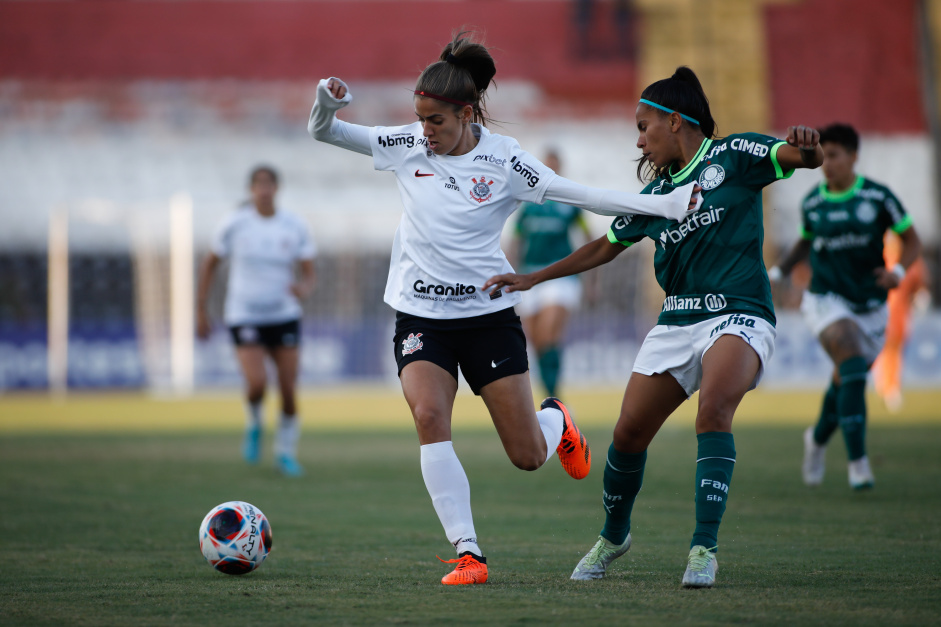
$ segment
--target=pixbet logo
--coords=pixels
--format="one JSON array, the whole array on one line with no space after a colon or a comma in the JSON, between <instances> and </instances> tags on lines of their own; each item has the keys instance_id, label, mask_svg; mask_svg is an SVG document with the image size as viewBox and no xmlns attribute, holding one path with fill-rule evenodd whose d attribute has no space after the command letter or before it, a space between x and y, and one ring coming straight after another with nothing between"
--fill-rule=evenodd
<instances>
[{"instance_id":1,"label":"pixbet logo","mask_svg":"<svg viewBox=\"0 0 941 627\"><path fill-rule=\"evenodd\" d=\"M497 158L492 155L478 155L474 157L473 161L483 161L497 165L501 166L506 165L506 159Z\"/></svg>"}]
</instances>

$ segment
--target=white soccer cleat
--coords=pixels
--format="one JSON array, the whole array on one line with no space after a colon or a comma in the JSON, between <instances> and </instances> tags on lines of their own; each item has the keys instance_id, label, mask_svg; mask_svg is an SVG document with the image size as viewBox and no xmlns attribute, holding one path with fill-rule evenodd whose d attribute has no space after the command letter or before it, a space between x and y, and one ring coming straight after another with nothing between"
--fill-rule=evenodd
<instances>
[{"instance_id":1,"label":"white soccer cleat","mask_svg":"<svg viewBox=\"0 0 941 627\"><path fill-rule=\"evenodd\" d=\"M682 580L682 586L689 588L709 588L713 587L715 583L716 573L718 569L716 556L705 547L700 545L696 545L690 551L688 557L688 564Z\"/></svg>"},{"instance_id":2,"label":"white soccer cleat","mask_svg":"<svg viewBox=\"0 0 941 627\"><path fill-rule=\"evenodd\" d=\"M825 460L826 446L817 444L814 439L814 427L808 427L804 433L804 457L802 467L803 480L806 485L811 486L820 486L823 480L825 471Z\"/></svg>"},{"instance_id":3,"label":"white soccer cleat","mask_svg":"<svg viewBox=\"0 0 941 627\"><path fill-rule=\"evenodd\" d=\"M629 533L623 544L615 545L601 536L592 548L578 563L571 576L571 580L587 580L600 579L605 576L607 566L617 558L626 553L630 548L632 539Z\"/></svg>"},{"instance_id":4,"label":"white soccer cleat","mask_svg":"<svg viewBox=\"0 0 941 627\"><path fill-rule=\"evenodd\" d=\"M874 477L869 464L868 456L864 456L856 460L848 462L848 478L850 487L854 490L859 490L870 489L874 487Z\"/></svg>"}]
</instances>

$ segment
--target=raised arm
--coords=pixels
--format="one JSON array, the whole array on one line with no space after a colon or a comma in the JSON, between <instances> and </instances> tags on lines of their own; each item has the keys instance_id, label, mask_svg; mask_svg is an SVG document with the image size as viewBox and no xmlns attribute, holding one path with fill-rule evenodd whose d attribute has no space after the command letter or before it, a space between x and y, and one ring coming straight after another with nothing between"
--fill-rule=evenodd
<instances>
[{"instance_id":1,"label":"raised arm","mask_svg":"<svg viewBox=\"0 0 941 627\"><path fill-rule=\"evenodd\" d=\"M663 195L641 194L589 187L558 176L550 182L545 195L546 199L577 206L596 214L614 216L637 214L664 217L679 221L685 220L688 213L697 209L701 200L700 189L693 182L675 189L671 194Z\"/></svg>"},{"instance_id":2,"label":"raised arm","mask_svg":"<svg viewBox=\"0 0 941 627\"><path fill-rule=\"evenodd\" d=\"M819 144L819 132L813 128L801 125L789 127L787 131L787 146L781 146L777 153L778 163L786 170L792 170L798 168L816 168L823 164L823 151Z\"/></svg>"},{"instance_id":3,"label":"raised arm","mask_svg":"<svg viewBox=\"0 0 941 627\"><path fill-rule=\"evenodd\" d=\"M525 291L530 289L535 285L549 280L581 273L609 262L626 249L624 245L611 243L605 235L581 247L568 256L542 269L529 274L520 275L511 273L499 275L490 278L482 287L484 292L489 292L491 288L498 289L504 289L507 293L515 291Z\"/></svg>"},{"instance_id":4,"label":"raised arm","mask_svg":"<svg viewBox=\"0 0 941 627\"><path fill-rule=\"evenodd\" d=\"M317 96L308 121L308 132L314 139L365 155L372 155L369 133L369 127L347 123L336 118L336 111L348 105L352 100L352 96L347 87L339 78L321 79L317 88Z\"/></svg>"}]
</instances>

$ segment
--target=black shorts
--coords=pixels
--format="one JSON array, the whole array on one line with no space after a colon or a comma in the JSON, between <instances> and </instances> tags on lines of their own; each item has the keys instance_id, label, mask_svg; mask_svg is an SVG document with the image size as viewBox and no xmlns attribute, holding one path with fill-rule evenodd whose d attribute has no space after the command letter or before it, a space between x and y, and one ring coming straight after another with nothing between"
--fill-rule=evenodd
<instances>
[{"instance_id":1,"label":"black shorts","mask_svg":"<svg viewBox=\"0 0 941 627\"><path fill-rule=\"evenodd\" d=\"M399 375L406 365L416 361L429 361L445 369L457 380L459 367L475 395L479 395L481 387L499 379L529 371L525 337L520 320L511 307L491 314L459 319L429 319L398 312L396 318L394 346Z\"/></svg>"},{"instance_id":2,"label":"black shorts","mask_svg":"<svg viewBox=\"0 0 941 627\"><path fill-rule=\"evenodd\" d=\"M300 320L293 320L288 322L266 325L237 325L229 327L231 336L236 346L261 345L268 348L275 348L280 347L295 348L299 346L300 340Z\"/></svg>"}]
</instances>

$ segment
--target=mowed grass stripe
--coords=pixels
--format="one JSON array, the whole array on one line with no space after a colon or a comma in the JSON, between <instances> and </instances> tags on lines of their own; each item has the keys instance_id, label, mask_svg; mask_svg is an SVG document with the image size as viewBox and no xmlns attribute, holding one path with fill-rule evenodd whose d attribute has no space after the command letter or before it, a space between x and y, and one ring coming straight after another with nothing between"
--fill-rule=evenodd
<instances>
[{"instance_id":1,"label":"mowed grass stripe","mask_svg":"<svg viewBox=\"0 0 941 627\"><path fill-rule=\"evenodd\" d=\"M244 424L243 409L238 390L229 392L200 395L187 398L161 397L140 393L91 394L77 393L62 397L33 394L17 394L0 397L0 433L89 432L159 432L240 430ZM413 421L399 389L384 387L342 387L301 393L300 405L304 431L411 430ZM736 415L736 425L810 425L818 415L822 391L776 391L756 390L746 396ZM905 392L905 403L901 412L892 415L877 396L870 394L867 400L871 425L908 425L941 424L941 390L914 390ZM577 390L565 395L564 400L570 405L579 423L588 426L613 426L619 413L623 390L610 388L597 390ZM459 393L454 407L453 422L455 428L492 429L483 401L468 393ZM668 426L689 426L694 420L698 396L694 395L668 422ZM278 411L275 395L269 394L266 412L270 418Z\"/></svg>"}]
</instances>

